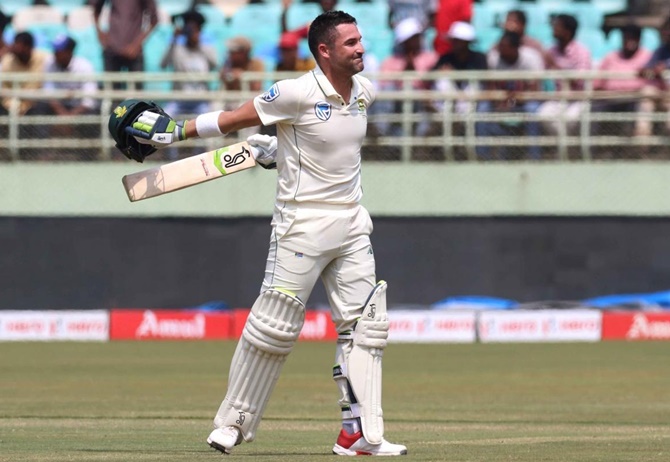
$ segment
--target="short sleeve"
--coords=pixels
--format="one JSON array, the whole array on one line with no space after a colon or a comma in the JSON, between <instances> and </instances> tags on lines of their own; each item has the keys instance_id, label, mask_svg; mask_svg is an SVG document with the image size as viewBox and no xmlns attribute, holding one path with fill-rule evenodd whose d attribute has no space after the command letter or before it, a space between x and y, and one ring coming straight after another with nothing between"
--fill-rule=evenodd
<instances>
[{"instance_id":1,"label":"short sleeve","mask_svg":"<svg viewBox=\"0 0 670 462\"><path fill-rule=\"evenodd\" d=\"M271 125L282 122L294 122L298 116L298 110L301 97L299 85L298 81L290 79L280 81L272 85L269 90L254 98L254 106L264 126Z\"/></svg>"}]
</instances>

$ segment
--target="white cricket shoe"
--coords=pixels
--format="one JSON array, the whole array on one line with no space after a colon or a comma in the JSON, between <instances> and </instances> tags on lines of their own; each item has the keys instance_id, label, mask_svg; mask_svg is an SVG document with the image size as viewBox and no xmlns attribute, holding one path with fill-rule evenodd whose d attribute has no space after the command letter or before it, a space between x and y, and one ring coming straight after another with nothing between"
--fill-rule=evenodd
<instances>
[{"instance_id":1,"label":"white cricket shoe","mask_svg":"<svg viewBox=\"0 0 670 462\"><path fill-rule=\"evenodd\" d=\"M240 444L242 440L242 436L240 431L237 427L231 426L227 426L225 427L218 428L212 431L207 439L207 443L213 448L225 454L230 454L233 447Z\"/></svg>"},{"instance_id":2,"label":"white cricket shoe","mask_svg":"<svg viewBox=\"0 0 670 462\"><path fill-rule=\"evenodd\" d=\"M348 434L343 428L339 435L336 443L333 449L333 453L338 455L351 456L367 455L376 456L398 456L407 454L407 449L404 445L394 444L382 439L381 444L371 444L367 442L360 431L353 434Z\"/></svg>"}]
</instances>

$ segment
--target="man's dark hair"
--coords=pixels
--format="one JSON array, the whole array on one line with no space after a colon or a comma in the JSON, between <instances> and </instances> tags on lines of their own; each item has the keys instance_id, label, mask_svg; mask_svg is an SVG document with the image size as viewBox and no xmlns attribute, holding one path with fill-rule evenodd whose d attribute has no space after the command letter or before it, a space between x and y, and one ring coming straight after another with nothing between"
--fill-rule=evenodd
<instances>
[{"instance_id":1,"label":"man's dark hair","mask_svg":"<svg viewBox=\"0 0 670 462\"><path fill-rule=\"evenodd\" d=\"M342 11L329 11L318 15L309 27L308 40L309 49L316 60L319 61L318 50L319 44L324 43L329 46L332 46L335 36L335 28L341 24L357 24L356 19L352 16Z\"/></svg>"},{"instance_id":2,"label":"man's dark hair","mask_svg":"<svg viewBox=\"0 0 670 462\"><path fill-rule=\"evenodd\" d=\"M510 31L505 31L501 37L500 42L507 40L511 46L515 48L519 48L521 45L521 36L519 33Z\"/></svg>"},{"instance_id":3,"label":"man's dark hair","mask_svg":"<svg viewBox=\"0 0 670 462\"><path fill-rule=\"evenodd\" d=\"M627 24L621 28L622 35L625 36L632 37L638 40L640 40L641 39L642 29L640 26L630 23L632 24Z\"/></svg>"},{"instance_id":4,"label":"man's dark hair","mask_svg":"<svg viewBox=\"0 0 670 462\"><path fill-rule=\"evenodd\" d=\"M566 14L559 14L555 16L554 20L560 22L564 28L571 32L572 37L574 37L578 28L578 21L574 16Z\"/></svg>"},{"instance_id":5,"label":"man's dark hair","mask_svg":"<svg viewBox=\"0 0 670 462\"><path fill-rule=\"evenodd\" d=\"M25 32L20 32L16 34L14 39L14 43L20 43L30 48L34 48L34 39L33 35L29 32L23 31Z\"/></svg>"},{"instance_id":6,"label":"man's dark hair","mask_svg":"<svg viewBox=\"0 0 670 462\"><path fill-rule=\"evenodd\" d=\"M527 18L526 14L523 10L517 9L511 9L513 10L508 11L507 15L510 16L514 16L517 18L519 22L525 26L527 23Z\"/></svg>"},{"instance_id":7,"label":"man's dark hair","mask_svg":"<svg viewBox=\"0 0 670 462\"><path fill-rule=\"evenodd\" d=\"M180 15L184 23L185 24L189 22L193 22L197 24L201 29L206 21L205 17L198 11L194 9L190 9Z\"/></svg>"}]
</instances>

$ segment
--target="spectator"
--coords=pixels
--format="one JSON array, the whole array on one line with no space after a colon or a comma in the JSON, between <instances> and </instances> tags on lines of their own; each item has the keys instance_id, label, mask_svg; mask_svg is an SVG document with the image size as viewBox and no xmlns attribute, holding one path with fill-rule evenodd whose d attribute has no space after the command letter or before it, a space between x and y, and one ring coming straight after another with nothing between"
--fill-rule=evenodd
<instances>
[{"instance_id":1,"label":"spectator","mask_svg":"<svg viewBox=\"0 0 670 462\"><path fill-rule=\"evenodd\" d=\"M252 43L245 37L239 36L230 39L227 43L228 55L221 69L220 74L221 81L224 83L224 88L228 91L239 91L243 89L242 78L242 74L246 72L264 72L264 64L260 59L251 57ZM243 88L256 92L260 92L262 85L261 79L248 82L248 87Z\"/></svg>"},{"instance_id":2,"label":"spectator","mask_svg":"<svg viewBox=\"0 0 670 462\"><path fill-rule=\"evenodd\" d=\"M389 10L388 23L390 28L392 29L403 20L412 17L418 19L425 29L433 26L438 4L438 0L388 0Z\"/></svg>"},{"instance_id":3,"label":"spectator","mask_svg":"<svg viewBox=\"0 0 670 462\"><path fill-rule=\"evenodd\" d=\"M301 58L299 55L299 50L300 36L294 32L285 32L281 35L278 47L279 51L279 59L275 69L277 71L298 71L305 72L314 68L315 64L314 60L309 58Z\"/></svg>"},{"instance_id":4,"label":"spectator","mask_svg":"<svg viewBox=\"0 0 670 462\"><path fill-rule=\"evenodd\" d=\"M49 101L47 112L56 115L70 115L93 114L96 109L96 103L94 96L98 90L97 83L90 78L85 80L75 81L47 81L44 85L45 94L53 90L81 91L91 96L85 97L76 97L69 99L54 99ZM73 55L77 43L73 38L64 35L56 38L53 44L53 58L46 68L46 73L85 75L93 76L95 72L93 65L85 58Z\"/></svg>"},{"instance_id":5,"label":"spectator","mask_svg":"<svg viewBox=\"0 0 670 462\"><path fill-rule=\"evenodd\" d=\"M215 48L201 43L201 31L205 21L204 16L195 10L189 10L181 15L183 22L183 27L176 27L174 33L172 41L161 62L161 69L171 67L175 72L184 73L206 73L214 70L218 67ZM209 102L206 97L200 100L174 101L168 102L164 108L171 117L203 113L209 111ZM174 81L173 90L204 96L209 90L209 85L207 81Z\"/></svg>"},{"instance_id":6,"label":"spectator","mask_svg":"<svg viewBox=\"0 0 670 462\"><path fill-rule=\"evenodd\" d=\"M103 49L103 64L105 72L119 72L125 70L132 72L140 72L144 71L143 43L158 23L158 15L155 0L90 0L94 10L94 17L99 41ZM100 19L103 6L107 1L112 5L109 18L109 30L103 31L101 27ZM119 82L115 82L114 88L118 89L124 86ZM145 15L148 19L148 23L145 28ZM138 84L138 88L142 88L142 84Z\"/></svg>"},{"instance_id":7,"label":"spectator","mask_svg":"<svg viewBox=\"0 0 670 462\"><path fill-rule=\"evenodd\" d=\"M521 38L521 46L537 50L543 57L545 52L544 48L540 42L526 34L527 17L524 11L516 9L509 11L506 15L505 21L503 25L503 30L506 32L512 32L518 34ZM498 43L493 48L498 49Z\"/></svg>"},{"instance_id":8,"label":"spectator","mask_svg":"<svg viewBox=\"0 0 670 462\"><path fill-rule=\"evenodd\" d=\"M549 49L545 55L546 68L560 70L590 70L592 65L590 52L588 48L575 40L578 24L577 19L573 16L565 14L558 14L553 21L553 36L556 40L555 44ZM540 107L539 112L544 119L543 126L548 134L555 135L559 134L561 123L566 122L566 134L574 133L580 116L585 107L584 102L580 99L564 101L546 101ZM579 91L584 89L584 81L580 79L573 79L568 82L569 90ZM557 90L563 90L563 83L559 80L554 83Z\"/></svg>"},{"instance_id":9,"label":"spectator","mask_svg":"<svg viewBox=\"0 0 670 462\"><path fill-rule=\"evenodd\" d=\"M423 72L431 70L437 61L437 55L432 51L426 51L423 47L423 36L424 26L415 18L407 18L396 25L394 29L395 53L382 61L380 68L381 73L388 72L416 71ZM401 113L403 101L377 101L377 113ZM400 124L390 124L386 122L380 122L377 126L381 134L387 134L402 135ZM380 89L387 91L403 90L403 81L395 80L379 81ZM415 90L426 90L431 86L427 81L419 79L411 82L411 88ZM417 136L422 136L426 134L428 127L427 120L417 126L415 131ZM416 113L425 113L426 108L421 103L417 103L418 107L413 108Z\"/></svg>"},{"instance_id":10,"label":"spectator","mask_svg":"<svg viewBox=\"0 0 670 462\"><path fill-rule=\"evenodd\" d=\"M488 66L491 71L524 71L536 72L544 70L544 60L542 54L535 49L522 45L522 36L516 32L506 31L501 38L497 48L490 51L488 55ZM520 80L496 80L491 83L491 88L495 90L503 90L506 94L506 98L495 102L492 109L496 112L521 112L527 114L535 114L541 104L536 100L524 98L523 92L534 91L539 91L541 86L539 80L518 79ZM513 122L492 122L484 124L484 136L498 136L513 135L517 124ZM525 133L528 138L534 138L540 135L540 126L538 121L529 120L525 124ZM539 159L542 153L538 145L534 144L529 147L530 158ZM502 152L502 158L507 158L504 146Z\"/></svg>"},{"instance_id":11,"label":"spectator","mask_svg":"<svg viewBox=\"0 0 670 462\"><path fill-rule=\"evenodd\" d=\"M640 43L642 30L639 26L632 24L622 27L622 44L620 50L613 51L605 56L599 66L599 71L634 71L637 75L640 71L651 58L651 52L640 47ZM642 78L624 79L612 78L614 79L598 79L593 82L594 89L613 92L626 92L642 90L646 82ZM613 112L633 112L637 110L638 104L638 98L627 98L594 102L592 107L594 111Z\"/></svg>"},{"instance_id":12,"label":"spectator","mask_svg":"<svg viewBox=\"0 0 670 462\"><path fill-rule=\"evenodd\" d=\"M8 53L4 55L0 63L0 71L2 74L11 73L43 73L49 58L49 54L41 50L34 48L34 38L32 34L28 32L21 32L16 35ZM19 100L18 115L26 115L44 113L43 105L32 99ZM42 87L41 81L26 81L19 83L20 90L34 90ZM12 98L6 97L2 99L2 108L0 112L7 114L11 108ZM9 81L2 81L3 88L12 88L13 83Z\"/></svg>"},{"instance_id":13,"label":"spectator","mask_svg":"<svg viewBox=\"0 0 670 462\"><path fill-rule=\"evenodd\" d=\"M666 129L670 134L670 99L667 92L670 86L668 80L664 79L664 75L670 68L670 15L664 22L660 30L662 44L655 50L650 60L646 64L641 72L642 76L647 79L647 85L643 88L647 96L641 101L639 109L642 114L650 115L656 110L665 112L669 115L666 124ZM653 126L649 116L640 119L636 128L637 135L651 135Z\"/></svg>"},{"instance_id":14,"label":"spectator","mask_svg":"<svg viewBox=\"0 0 670 462\"><path fill-rule=\"evenodd\" d=\"M4 37L4 33L6 26L10 24L10 18L5 15L1 10L0 12L0 59L9 52L10 46L5 42Z\"/></svg>"},{"instance_id":15,"label":"spectator","mask_svg":"<svg viewBox=\"0 0 670 462\"><path fill-rule=\"evenodd\" d=\"M434 25L436 34L434 40L433 46L435 51L440 55L444 55L451 51L451 42L448 37L447 34L450 29L452 24L456 22L471 22L473 11L473 0L439 0L438 8L435 15Z\"/></svg>"},{"instance_id":16,"label":"spectator","mask_svg":"<svg viewBox=\"0 0 670 462\"><path fill-rule=\"evenodd\" d=\"M448 76L449 71L482 71L488 69L487 58L483 53L472 50L471 45L476 38L474 27L466 22L454 22L445 36L450 40L450 51L440 56L433 70L445 71ZM455 80L446 77L435 81L435 88L440 91L451 92L456 91L465 94L474 94L482 90L482 86L477 81ZM455 111L460 114L466 114L474 112L490 112L490 103L486 101L478 101L466 99L455 102ZM478 155L484 157L489 153L486 147L477 147L476 150ZM475 122L475 134L481 137L482 122ZM437 111L443 111L443 102L434 102Z\"/></svg>"},{"instance_id":17,"label":"spectator","mask_svg":"<svg viewBox=\"0 0 670 462\"><path fill-rule=\"evenodd\" d=\"M226 44L228 51L228 55L220 71L220 77L226 91L231 92L238 92L242 90L249 90L253 92L260 93L264 82L260 79L243 82L242 75L248 72L262 72L265 70L263 61L257 58L251 56L252 45L249 39L240 36L229 39ZM259 132L261 128L256 126L243 129L238 135L244 139ZM226 110L234 110L247 97L242 97L237 101L229 101L225 106Z\"/></svg>"}]
</instances>

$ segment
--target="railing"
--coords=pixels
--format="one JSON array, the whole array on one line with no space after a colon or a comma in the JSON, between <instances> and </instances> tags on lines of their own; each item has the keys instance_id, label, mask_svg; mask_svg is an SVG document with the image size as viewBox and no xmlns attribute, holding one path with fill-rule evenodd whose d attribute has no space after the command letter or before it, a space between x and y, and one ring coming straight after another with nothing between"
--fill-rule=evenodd
<instances>
[{"instance_id":1,"label":"railing","mask_svg":"<svg viewBox=\"0 0 670 462\"><path fill-rule=\"evenodd\" d=\"M631 72L564 71L528 72L440 72L410 73L364 74L378 85L377 101L368 112L369 130L363 152L364 160L436 161L523 160L566 161L570 160L670 158L667 147L670 141L668 108L661 112L604 111L593 108L602 103L644 103L653 106L670 98L668 92L642 90L623 92L599 91L592 87L596 79L631 79L637 77ZM267 88L273 81L298 75L291 73L249 73L243 75L243 91L228 92L220 88L218 74L112 73L83 76L64 74L0 74L0 97L11 101L8 114L0 116L0 159L10 161L53 160L109 160L121 158L107 130L108 117L117 102L130 97L160 102L208 100L213 109L234 107L257 94L248 90L250 81L262 80ZM517 102L580 101L583 107L572 127L565 112L559 112L553 119L535 112L519 112L515 110L480 110L484 101L493 104L509 100L509 93L497 90L463 91L448 90L413 90L414 81L435 82L444 79L469 82L474 87L490 81L523 80L540 82L546 90L514 94ZM19 100L43 101L53 99L65 100L83 97L93 98L97 102L95 113L81 116L19 115ZM219 139L185 141L178 149L169 149L155 158L175 158L233 142L249 134L243 132L230 135L224 143ZM24 82L81 82L91 79L97 81L99 90L92 94L77 90L44 91L21 89ZM201 93L170 90L171 82L208 82L211 91ZM557 126L556 133L544 131L528 136L523 128L531 124L545 125L552 122ZM551 90L552 82L559 81L564 90L574 78L586 82L582 91ZM506 135L482 136L480 128L505 126ZM633 128L642 122L654 130L633 137ZM399 82L398 89L386 90L385 82ZM114 89L115 84L124 84L127 89ZM506 148L507 155L499 155Z\"/></svg>"}]
</instances>

